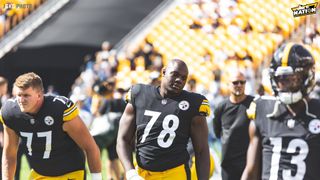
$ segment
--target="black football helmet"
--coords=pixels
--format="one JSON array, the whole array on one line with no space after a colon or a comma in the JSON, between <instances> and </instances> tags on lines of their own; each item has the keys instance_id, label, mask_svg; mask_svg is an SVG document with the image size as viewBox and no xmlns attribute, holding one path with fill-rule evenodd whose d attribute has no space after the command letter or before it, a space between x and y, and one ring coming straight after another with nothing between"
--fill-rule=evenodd
<instances>
[{"instance_id":1,"label":"black football helmet","mask_svg":"<svg viewBox=\"0 0 320 180\"><path fill-rule=\"evenodd\" d=\"M314 68L315 61L311 54L304 46L300 44L290 43L286 43L279 48L274 54L271 62L269 71L272 88L275 96L282 102L286 104L292 104L297 102L309 94L312 90L315 84L315 66Z\"/></svg>"}]
</instances>

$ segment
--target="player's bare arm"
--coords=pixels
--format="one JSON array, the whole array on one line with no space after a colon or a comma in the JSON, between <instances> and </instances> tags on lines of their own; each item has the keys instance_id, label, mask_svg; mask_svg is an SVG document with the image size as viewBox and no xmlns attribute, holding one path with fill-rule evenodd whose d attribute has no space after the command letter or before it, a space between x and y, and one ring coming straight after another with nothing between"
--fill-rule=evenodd
<instances>
[{"instance_id":1,"label":"player's bare arm","mask_svg":"<svg viewBox=\"0 0 320 180\"><path fill-rule=\"evenodd\" d=\"M253 120L250 123L249 130L250 142L247 153L247 162L246 167L241 178L241 180L256 180L260 179L261 159L261 142L256 132L256 128Z\"/></svg>"},{"instance_id":2,"label":"player's bare arm","mask_svg":"<svg viewBox=\"0 0 320 180\"><path fill-rule=\"evenodd\" d=\"M133 151L132 139L134 138L136 128L135 127L135 112L133 107L131 103L128 103L122 116L120 120L118 135L117 140L117 152L120 160L126 172L127 171L133 169L134 169L132 153Z\"/></svg>"},{"instance_id":3,"label":"player's bare arm","mask_svg":"<svg viewBox=\"0 0 320 180\"><path fill-rule=\"evenodd\" d=\"M16 169L17 151L18 149L19 138L14 131L5 125L3 125L4 127L4 144L2 158L2 179L5 180L9 180L14 179L14 177Z\"/></svg>"},{"instance_id":4,"label":"player's bare arm","mask_svg":"<svg viewBox=\"0 0 320 180\"><path fill-rule=\"evenodd\" d=\"M197 175L198 179L209 179L210 163L209 149L208 142L208 129L206 120L205 116L195 116L192 121L191 128L191 137L195 154L196 165Z\"/></svg>"},{"instance_id":5,"label":"player's bare arm","mask_svg":"<svg viewBox=\"0 0 320 180\"><path fill-rule=\"evenodd\" d=\"M85 151L88 160L89 168L91 173L99 173L101 172L101 168L100 151L93 138L90 134L87 128L79 116L76 116L75 118L69 121L67 121L63 124L63 128L68 134L77 144L79 147Z\"/></svg>"}]
</instances>

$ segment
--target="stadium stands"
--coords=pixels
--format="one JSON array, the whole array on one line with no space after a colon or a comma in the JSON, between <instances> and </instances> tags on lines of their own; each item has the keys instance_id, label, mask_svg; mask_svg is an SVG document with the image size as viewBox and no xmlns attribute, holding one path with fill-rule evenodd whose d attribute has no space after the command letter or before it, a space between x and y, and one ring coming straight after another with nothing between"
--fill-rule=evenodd
<instances>
[{"instance_id":1,"label":"stadium stands","mask_svg":"<svg viewBox=\"0 0 320 180\"><path fill-rule=\"evenodd\" d=\"M0 6L0 58L1 58L14 47L18 44L34 31L38 27L43 23L62 7L70 0L2 0Z\"/></svg>"},{"instance_id":2,"label":"stadium stands","mask_svg":"<svg viewBox=\"0 0 320 180\"><path fill-rule=\"evenodd\" d=\"M210 89L210 83L214 78L213 73L208 73L217 70L223 70L224 76L235 67L246 69L250 66L257 74L253 76L259 78L261 71L266 61L279 45L292 37L301 27L307 21L305 16L293 18L291 8L299 4L295 1L291 0L282 1L278 0L261 1L243 0L237 2L233 1L189 1L185 0L175 4L175 7L170 9L158 22L151 30L145 34L145 39L135 46L141 48L128 48L125 52L128 56L127 60L122 59L122 64L129 66L133 63L141 61L141 56L134 56L134 60L130 59L131 54L136 54L144 48L144 45L152 46L154 50L160 54L165 65L169 59L176 58L180 58L186 61L191 67L191 75L202 85L204 89ZM123 84L131 82L146 82L144 78L136 78L142 76L134 76L135 72L125 71L119 73L118 83ZM220 84L224 91L227 91L223 77ZM121 77L132 77L130 81ZM302 3L307 3L312 1L303 1ZM315 54L319 48L315 48ZM148 72L143 74L147 76Z\"/></svg>"},{"instance_id":3,"label":"stadium stands","mask_svg":"<svg viewBox=\"0 0 320 180\"><path fill-rule=\"evenodd\" d=\"M163 2L162 6L148 16L144 22L138 26L130 33L113 49L103 48L92 57L87 57L80 76L76 80L73 87L74 96L83 96L92 97L93 86L111 78L116 78L116 87L127 90L132 84L141 83L154 83L159 78L161 69L170 59L177 58L185 60L189 67L191 77L197 81L197 91L206 95L215 93L224 95L228 93L227 82L228 74L236 68L243 69L248 77L248 94L255 94L256 87L262 82L267 93L272 91L268 87L268 73L265 68L268 64L271 54L283 43L287 41L303 42L307 44L307 48L312 52L316 60L316 71L320 73L320 16L309 16L293 17L291 8L301 4L315 2L311 0L304 0L300 1L292 0L236 0L178 0L174 1L168 0ZM1 1L0 16L0 39L8 38L12 32L36 11L39 6L44 6L44 2L49 2L54 0L7 0ZM30 8L7 8L7 3L16 4L20 3L31 4ZM23 34L20 30L19 34L27 36L29 32ZM7 49L1 46L2 41L0 45L0 50ZM35 25L25 26L31 28ZM0 52L0 57L5 53ZM91 106L90 101L86 105Z\"/></svg>"},{"instance_id":4,"label":"stadium stands","mask_svg":"<svg viewBox=\"0 0 320 180\"><path fill-rule=\"evenodd\" d=\"M4 1L0 1L0 14L1 18L0 23L0 39L20 22L30 14L43 3L46 1L44 0L2 0Z\"/></svg>"}]
</instances>

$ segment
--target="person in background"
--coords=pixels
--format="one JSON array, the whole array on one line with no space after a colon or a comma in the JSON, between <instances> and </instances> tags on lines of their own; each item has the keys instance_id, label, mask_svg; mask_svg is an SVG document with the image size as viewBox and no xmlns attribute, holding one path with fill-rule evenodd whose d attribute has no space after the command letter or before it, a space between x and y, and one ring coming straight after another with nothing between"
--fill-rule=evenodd
<instances>
[{"instance_id":1,"label":"person in background","mask_svg":"<svg viewBox=\"0 0 320 180\"><path fill-rule=\"evenodd\" d=\"M111 99L106 99L103 101L101 106L99 112L101 115L105 115L108 119L112 127L111 132L106 133L107 138L112 138L112 139L105 142L110 141L110 143L106 144L105 144L103 148L107 148L106 149L108 153L107 166L107 178L111 180L119 180L121 179L123 170L120 166L118 155L116 151L116 143L118 130L119 126L119 122L122 115L126 106L125 100L124 99L124 95L126 91L123 89L115 89L115 90Z\"/></svg>"},{"instance_id":2,"label":"person in background","mask_svg":"<svg viewBox=\"0 0 320 180\"><path fill-rule=\"evenodd\" d=\"M254 97L245 94L245 87L246 81L245 76L242 72L238 71L232 71L229 80L229 87L231 92L230 96L217 106L214 111L214 120L213 118L214 132L216 137L221 139L222 147L222 158L221 162L222 178L224 180L240 180L241 176L246 164L246 154L249 143L249 138L248 129L250 121L246 115L246 111Z\"/></svg>"},{"instance_id":3,"label":"person in background","mask_svg":"<svg viewBox=\"0 0 320 180\"><path fill-rule=\"evenodd\" d=\"M260 96L266 95L265 94L265 90L263 84L259 84L257 91L257 95Z\"/></svg>"}]
</instances>

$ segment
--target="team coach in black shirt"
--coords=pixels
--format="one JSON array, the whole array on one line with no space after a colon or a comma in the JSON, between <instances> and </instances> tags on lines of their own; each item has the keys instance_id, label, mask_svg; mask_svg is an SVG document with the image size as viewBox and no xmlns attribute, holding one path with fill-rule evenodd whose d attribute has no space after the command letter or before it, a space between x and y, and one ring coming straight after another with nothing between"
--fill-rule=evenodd
<instances>
[{"instance_id":1,"label":"team coach in black shirt","mask_svg":"<svg viewBox=\"0 0 320 180\"><path fill-rule=\"evenodd\" d=\"M240 180L241 176L246 164L246 154L249 142L248 128L250 122L246 114L246 110L249 106L251 102L254 98L244 93L246 80L244 74L239 71L235 71L230 75L229 82L229 87L231 92L230 96L217 106L214 111L214 131L217 138L221 138L222 146L222 159L221 163L222 173L222 180Z\"/></svg>"}]
</instances>

